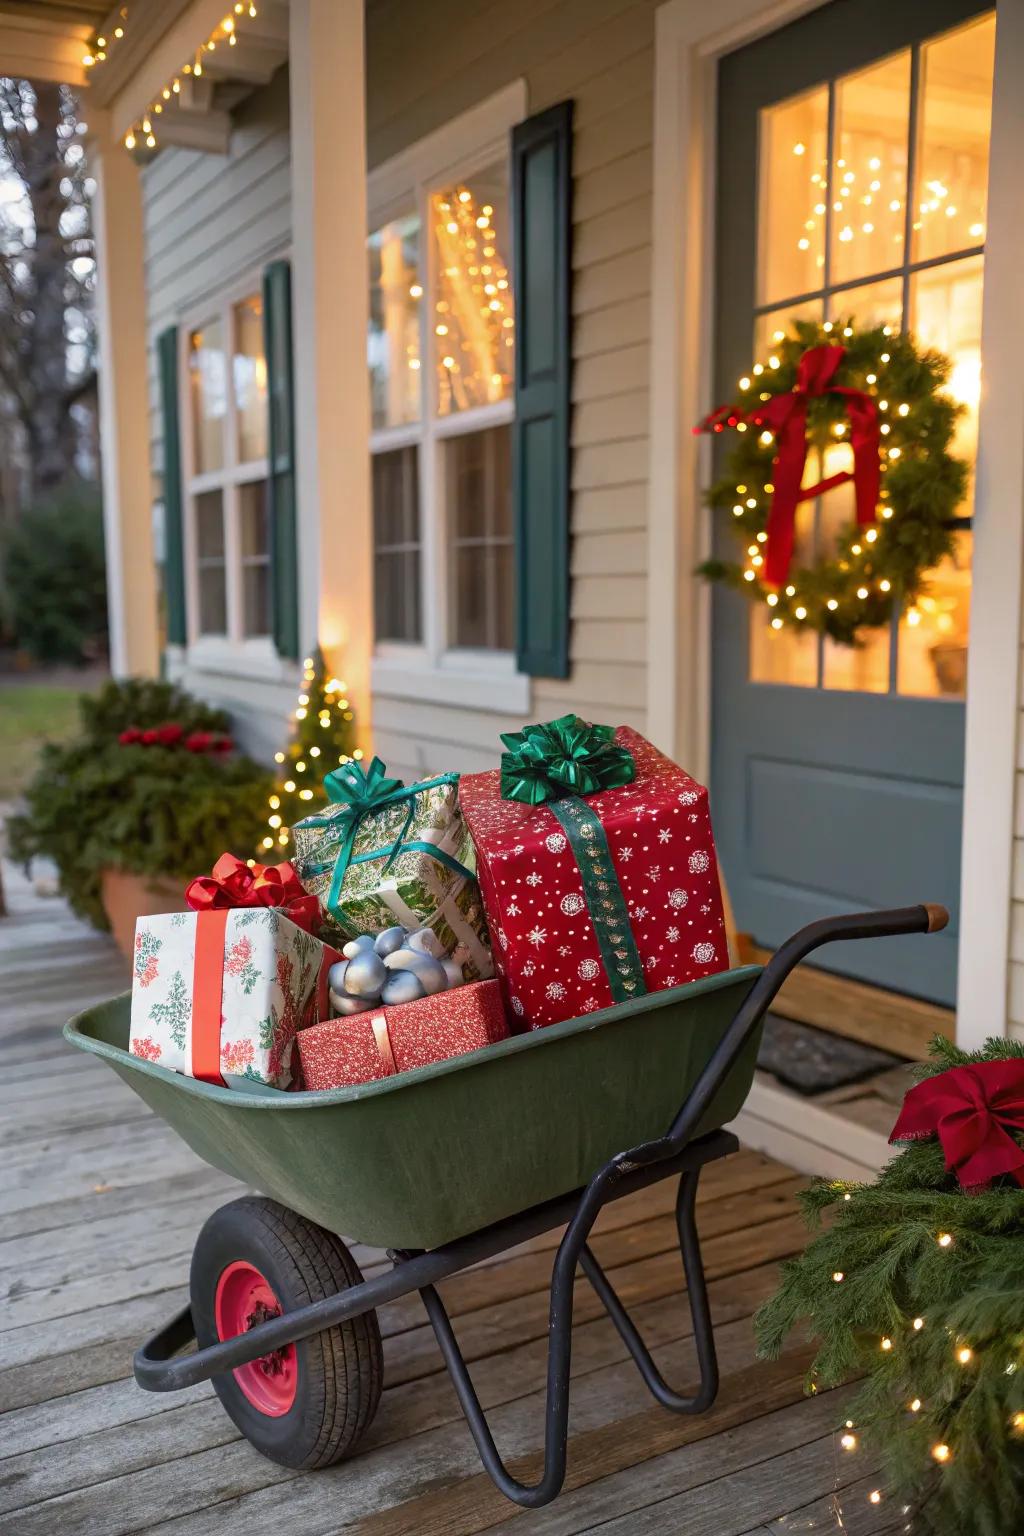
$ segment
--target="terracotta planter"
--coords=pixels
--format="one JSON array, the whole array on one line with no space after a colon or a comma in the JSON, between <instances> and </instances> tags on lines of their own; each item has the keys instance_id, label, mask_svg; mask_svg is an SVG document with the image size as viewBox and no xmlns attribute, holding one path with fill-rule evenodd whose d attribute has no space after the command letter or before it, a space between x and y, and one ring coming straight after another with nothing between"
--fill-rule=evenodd
<instances>
[{"instance_id":1,"label":"terracotta planter","mask_svg":"<svg viewBox=\"0 0 1024 1536\"><path fill-rule=\"evenodd\" d=\"M130 960L133 954L136 917L144 915L186 910L182 882L160 877L141 875L110 868L103 871L101 877L101 896L113 935L122 953Z\"/></svg>"}]
</instances>

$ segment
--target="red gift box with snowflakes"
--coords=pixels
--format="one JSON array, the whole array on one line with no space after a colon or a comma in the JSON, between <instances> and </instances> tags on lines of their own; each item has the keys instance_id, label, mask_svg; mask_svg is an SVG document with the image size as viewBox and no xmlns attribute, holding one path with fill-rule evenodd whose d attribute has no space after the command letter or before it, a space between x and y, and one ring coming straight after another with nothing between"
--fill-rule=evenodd
<instances>
[{"instance_id":1,"label":"red gift box with snowflakes","mask_svg":"<svg viewBox=\"0 0 1024 1536\"><path fill-rule=\"evenodd\" d=\"M503 797L500 771L462 776L459 800L477 849L478 875L499 975L506 985L510 1009L521 1027L537 1028L724 970L729 964L717 862L706 790L632 728L618 727L613 744L631 755L636 773L630 782L580 797L571 795L536 806Z\"/></svg>"},{"instance_id":2,"label":"red gift box with snowflakes","mask_svg":"<svg viewBox=\"0 0 1024 1536\"><path fill-rule=\"evenodd\" d=\"M361 1014L332 1018L298 1031L297 1044L306 1089L322 1090L365 1083L476 1050L509 1036L500 985L495 979L462 985L397 1006L378 1007Z\"/></svg>"}]
</instances>

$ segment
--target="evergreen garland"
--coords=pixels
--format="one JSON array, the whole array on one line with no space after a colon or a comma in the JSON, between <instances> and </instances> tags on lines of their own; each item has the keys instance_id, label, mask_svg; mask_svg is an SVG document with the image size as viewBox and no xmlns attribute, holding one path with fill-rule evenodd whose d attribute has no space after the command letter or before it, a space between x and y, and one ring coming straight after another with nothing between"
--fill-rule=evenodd
<instances>
[{"instance_id":1,"label":"evergreen garland","mask_svg":"<svg viewBox=\"0 0 1024 1536\"><path fill-rule=\"evenodd\" d=\"M743 591L755 601L771 603L775 628L787 624L822 631L841 644L854 645L859 628L888 625L896 602L908 609L926 589L925 574L953 551L954 533L950 523L967 490L967 466L948 451L964 407L944 392L951 370L950 360L937 351L919 350L910 336L884 327L858 330L850 318L823 323L795 319L786 335L777 334L767 364L758 363L740 383L741 396L712 430L737 427L737 438L721 475L710 488L706 500L713 509L730 512L733 530L747 548L743 563L709 560L699 568L700 574ZM839 342L846 350L834 382L863 390L878 397L883 465L880 518L871 529L852 525L813 564L791 570L785 587L776 592L765 587L758 576L772 495L773 441L743 419L769 398L793 391L801 356L808 348ZM848 419L841 396L827 394L809 399L807 422L808 457L848 437Z\"/></svg>"},{"instance_id":2,"label":"evergreen garland","mask_svg":"<svg viewBox=\"0 0 1024 1536\"><path fill-rule=\"evenodd\" d=\"M807 1384L812 1391L859 1376L865 1379L849 1411L852 1428L842 1441L849 1450L862 1440L883 1462L882 1497L911 1506L910 1530L935 1536L1006 1536L1024 1529L1024 1189L1006 1177L978 1195L966 1195L946 1165L938 1139L909 1142L870 1186L817 1179L802 1197L810 1226L819 1225L825 1212L834 1218L799 1258L784 1263L780 1288L756 1318L760 1353L777 1358L786 1337L801 1319L808 1319L819 1346ZM994 1038L979 1052L966 1053L937 1036L919 1078L971 1063L1024 1057L1024 1043Z\"/></svg>"}]
</instances>

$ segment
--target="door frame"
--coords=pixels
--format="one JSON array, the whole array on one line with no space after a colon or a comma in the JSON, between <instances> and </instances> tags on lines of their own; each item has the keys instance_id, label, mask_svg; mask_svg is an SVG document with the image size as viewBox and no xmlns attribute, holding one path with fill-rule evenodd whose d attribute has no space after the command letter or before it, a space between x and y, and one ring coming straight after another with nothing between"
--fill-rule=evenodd
<instances>
[{"instance_id":1,"label":"door frame","mask_svg":"<svg viewBox=\"0 0 1024 1536\"><path fill-rule=\"evenodd\" d=\"M651 408L648 579L648 731L654 741L706 782L710 755L710 594L693 570L710 551L710 518L700 494L710 475L710 443L690 430L710 405L713 346L717 62L721 55L809 13L829 0L720 0L711 10L684 0L666 0L655 16L654 199L651 306ZM1024 181L1019 176L1019 156L1024 144L1024 8L1014 0L998 0L982 344L984 388L980 414L974 521L972 606L968 664L957 1013L957 1042L970 1049L1007 1030L1011 961L1011 905L1013 900L1024 545L1024 304L1019 301L1019 252L1024 242Z\"/></svg>"}]
</instances>

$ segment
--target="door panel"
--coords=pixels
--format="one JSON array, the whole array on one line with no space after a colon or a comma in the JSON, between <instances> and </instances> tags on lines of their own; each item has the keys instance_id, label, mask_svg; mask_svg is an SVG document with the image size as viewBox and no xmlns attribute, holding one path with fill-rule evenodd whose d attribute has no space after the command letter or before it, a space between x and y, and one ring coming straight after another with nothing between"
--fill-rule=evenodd
<instances>
[{"instance_id":1,"label":"door panel","mask_svg":"<svg viewBox=\"0 0 1024 1536\"><path fill-rule=\"evenodd\" d=\"M773 335L798 315L905 326L954 357L951 389L968 407L956 451L973 456L979 395L981 299L994 17L970 0L832 0L831 4L721 61L719 84L715 400L730 399L754 359L769 367ZM862 979L950 1004L955 995L970 547L968 496L955 557L931 576L927 596L852 651L799 630L770 628L771 611L718 588L712 602L712 790L718 842L739 926L775 946L796 926L832 911L936 899L949 906L954 921L928 948L907 940L824 952L822 963ZM852 486L800 507L795 564L812 557L853 517ZM839 444L811 469L815 480L845 466ZM716 551L731 555L735 548L725 518L716 527Z\"/></svg>"}]
</instances>

